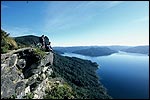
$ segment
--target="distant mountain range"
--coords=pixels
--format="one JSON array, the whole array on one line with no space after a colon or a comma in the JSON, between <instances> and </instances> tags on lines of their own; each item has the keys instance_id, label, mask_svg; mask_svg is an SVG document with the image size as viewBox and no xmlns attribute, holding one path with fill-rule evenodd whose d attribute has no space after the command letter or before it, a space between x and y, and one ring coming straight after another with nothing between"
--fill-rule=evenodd
<instances>
[{"instance_id":1,"label":"distant mountain range","mask_svg":"<svg viewBox=\"0 0 150 100\"><path fill-rule=\"evenodd\" d=\"M113 54L111 53L116 53L118 51L122 51L127 52L134 53L149 54L149 48L148 44L147 46L124 46L114 45L112 46L80 46L64 47L53 47L53 48L57 53L61 54L66 52L70 53L74 53L86 55L91 56L99 56ZM14 37L15 41L19 44L21 44L29 46L34 45L40 42L39 39L39 37L37 36L32 35L28 35L26 36ZM48 37L45 37L47 43L49 41Z\"/></svg>"},{"instance_id":2,"label":"distant mountain range","mask_svg":"<svg viewBox=\"0 0 150 100\"><path fill-rule=\"evenodd\" d=\"M127 49L131 47L135 47L133 46L124 46L115 45L111 46L104 46L109 48L110 48L110 49L119 51L125 49Z\"/></svg>"},{"instance_id":3,"label":"distant mountain range","mask_svg":"<svg viewBox=\"0 0 150 100\"><path fill-rule=\"evenodd\" d=\"M133 47L126 49L120 50L123 51L131 53L138 53L145 54L149 54L149 46L135 46L137 47Z\"/></svg>"},{"instance_id":4,"label":"distant mountain range","mask_svg":"<svg viewBox=\"0 0 150 100\"><path fill-rule=\"evenodd\" d=\"M104 52L105 54L106 53L106 56L107 54L105 51L105 50L108 52L108 51L112 52L110 51L114 50L115 52L118 51L122 51L132 53L138 53L145 54L149 54L149 48L148 44L147 46L119 46L115 45L117 46L81 46L67 47L53 47L54 49L55 50L63 52L67 52L70 53L68 52L72 53L76 53L81 54L81 52L84 52L85 55L85 51L87 54L87 52L91 54L88 55L94 55L88 51L92 51L93 53L95 52L99 52L98 51L103 53L105 56ZM108 49L107 50L106 49L103 49L102 48L109 48L109 50ZM97 54L99 53L95 53Z\"/></svg>"},{"instance_id":5,"label":"distant mountain range","mask_svg":"<svg viewBox=\"0 0 150 100\"><path fill-rule=\"evenodd\" d=\"M75 53L80 54L88 56L96 57L97 56L103 56L113 54L113 53L117 53L119 51L108 49L110 48L104 47L95 47L97 48L92 47L91 48L79 50L72 52Z\"/></svg>"},{"instance_id":6,"label":"distant mountain range","mask_svg":"<svg viewBox=\"0 0 150 100\"><path fill-rule=\"evenodd\" d=\"M79 50L87 49L92 48L99 48L100 47L101 48L106 47L112 50L114 50L118 51L124 49L126 49L131 47L133 46L121 46L115 45L117 46L80 46L66 47L53 47L55 51L56 50L64 52L73 52Z\"/></svg>"},{"instance_id":7,"label":"distant mountain range","mask_svg":"<svg viewBox=\"0 0 150 100\"><path fill-rule=\"evenodd\" d=\"M63 52L73 52L78 50L87 49L91 47L92 46L74 46L70 47L53 47L54 49L55 50Z\"/></svg>"}]
</instances>

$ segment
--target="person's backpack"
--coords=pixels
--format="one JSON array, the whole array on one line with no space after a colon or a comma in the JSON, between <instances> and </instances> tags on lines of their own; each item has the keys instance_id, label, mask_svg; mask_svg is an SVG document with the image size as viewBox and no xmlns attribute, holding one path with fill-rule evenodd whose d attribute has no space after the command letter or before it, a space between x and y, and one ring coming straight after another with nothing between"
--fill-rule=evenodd
<instances>
[{"instance_id":1,"label":"person's backpack","mask_svg":"<svg viewBox=\"0 0 150 100\"><path fill-rule=\"evenodd\" d=\"M42 37L39 37L39 42L42 43L43 42Z\"/></svg>"},{"instance_id":2,"label":"person's backpack","mask_svg":"<svg viewBox=\"0 0 150 100\"><path fill-rule=\"evenodd\" d=\"M46 46L49 42L49 38L46 36L44 37L45 41L45 44Z\"/></svg>"}]
</instances>

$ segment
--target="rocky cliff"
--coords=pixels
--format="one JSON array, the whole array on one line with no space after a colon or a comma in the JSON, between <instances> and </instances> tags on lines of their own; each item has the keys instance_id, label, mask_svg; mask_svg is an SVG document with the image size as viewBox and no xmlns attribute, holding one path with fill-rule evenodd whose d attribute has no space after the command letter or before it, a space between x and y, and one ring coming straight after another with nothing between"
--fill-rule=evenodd
<instances>
[{"instance_id":1,"label":"rocky cliff","mask_svg":"<svg viewBox=\"0 0 150 100\"><path fill-rule=\"evenodd\" d=\"M44 57L42 58L38 55L35 53L33 48L22 48L24 49L15 50L5 54L1 54L1 99L4 98L15 98L19 99L24 98L31 98L31 97L36 99L37 98L43 98L46 89L48 85L48 78L52 73L53 71L51 67L53 63L53 53L51 52L46 52Z\"/></svg>"},{"instance_id":2,"label":"rocky cliff","mask_svg":"<svg viewBox=\"0 0 150 100\"><path fill-rule=\"evenodd\" d=\"M58 54L51 52L46 52L42 51L37 48L32 48L28 47L30 48L23 48L9 52L10 53L1 54L1 99L11 99L9 98L18 99L72 99L76 98L82 99L80 98L87 99L85 98L94 99L108 99L112 98L108 95L106 90L98 80L98 78L95 73L95 71L97 68L97 64L88 60L83 60L78 58L72 57L64 57Z\"/></svg>"},{"instance_id":3,"label":"rocky cliff","mask_svg":"<svg viewBox=\"0 0 150 100\"><path fill-rule=\"evenodd\" d=\"M106 89L100 83L95 71L98 67L99 66L95 63L88 60L85 60L73 57L65 57L58 54L59 52L53 51L55 52L45 52L45 50L34 44L40 43L39 42L39 37L35 36L26 36L13 39L13 38L9 37L8 33L2 30L1 31L1 53L5 53L6 54L1 54L1 99L76 99L109 99L111 98L107 93ZM28 47L29 48L24 48L24 47ZM48 36L47 39L48 41ZM18 50L13 50L16 49Z\"/></svg>"}]
</instances>

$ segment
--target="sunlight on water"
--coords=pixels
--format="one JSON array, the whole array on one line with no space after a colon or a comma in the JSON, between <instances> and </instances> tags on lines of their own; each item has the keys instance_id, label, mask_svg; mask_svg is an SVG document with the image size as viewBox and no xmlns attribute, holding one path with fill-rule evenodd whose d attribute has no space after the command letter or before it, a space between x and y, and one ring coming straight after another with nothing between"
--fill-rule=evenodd
<instances>
[{"instance_id":1,"label":"sunlight on water","mask_svg":"<svg viewBox=\"0 0 150 100\"><path fill-rule=\"evenodd\" d=\"M107 88L108 92L113 98L122 99L144 99L148 98L149 84L149 56L148 56L144 54L129 53L123 52L118 52L120 53L115 53L111 55L107 56L103 56L95 57L85 56L77 54L71 53L66 53L62 55L64 56L77 57L79 58L91 60L91 61L96 62L101 66L98 67L101 67L97 70L97 74L100 76L100 80L105 87Z\"/></svg>"}]
</instances>

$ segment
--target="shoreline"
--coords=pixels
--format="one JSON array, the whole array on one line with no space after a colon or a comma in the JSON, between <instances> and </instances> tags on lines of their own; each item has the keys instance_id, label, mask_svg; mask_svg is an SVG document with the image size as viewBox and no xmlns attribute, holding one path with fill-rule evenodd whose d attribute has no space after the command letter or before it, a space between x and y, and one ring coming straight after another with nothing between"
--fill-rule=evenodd
<instances>
[{"instance_id":1,"label":"shoreline","mask_svg":"<svg viewBox=\"0 0 150 100\"><path fill-rule=\"evenodd\" d=\"M53 70L64 79L72 86L79 96L79 99L111 99L113 98L109 95L108 95L106 90L107 90L102 84L99 80L99 78L96 72L97 69L99 68L97 63L90 60L84 60L80 58L64 56L59 55L55 55L54 58L54 63ZM70 70L71 69L73 70Z\"/></svg>"}]
</instances>

